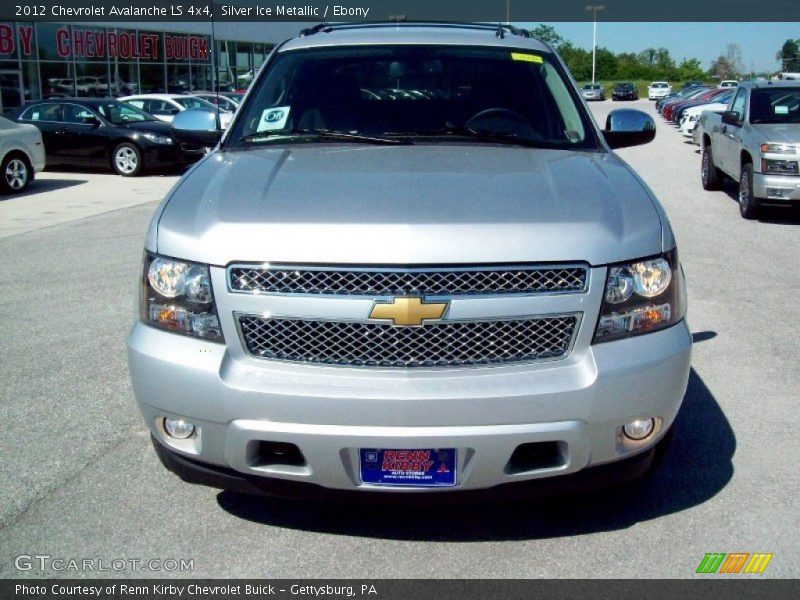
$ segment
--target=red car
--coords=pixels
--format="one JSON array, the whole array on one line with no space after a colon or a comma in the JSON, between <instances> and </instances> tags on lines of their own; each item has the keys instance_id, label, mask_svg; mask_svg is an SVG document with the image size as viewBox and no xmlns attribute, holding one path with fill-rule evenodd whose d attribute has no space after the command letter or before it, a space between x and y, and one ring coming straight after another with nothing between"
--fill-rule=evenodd
<instances>
[{"instance_id":1,"label":"red car","mask_svg":"<svg viewBox=\"0 0 800 600\"><path fill-rule=\"evenodd\" d=\"M664 118L671 121L674 111L688 103L700 100L709 100L724 92L724 89L715 88L702 93L692 98L669 104L665 108L663 112Z\"/></svg>"}]
</instances>

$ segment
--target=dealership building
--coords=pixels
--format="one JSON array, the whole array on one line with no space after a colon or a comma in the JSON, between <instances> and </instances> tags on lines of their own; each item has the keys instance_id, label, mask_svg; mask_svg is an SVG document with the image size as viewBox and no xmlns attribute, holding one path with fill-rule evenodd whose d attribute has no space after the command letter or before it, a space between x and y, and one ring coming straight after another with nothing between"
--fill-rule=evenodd
<instances>
[{"instance_id":1,"label":"dealership building","mask_svg":"<svg viewBox=\"0 0 800 600\"><path fill-rule=\"evenodd\" d=\"M37 23L21 22L0 22L0 111L5 112L18 107L27 101L50 97L83 96L119 96L137 93L181 93L193 90L211 90L217 81L222 89L241 89L246 87L270 50L278 43L297 34L304 25L300 23L191 23Z\"/></svg>"}]
</instances>

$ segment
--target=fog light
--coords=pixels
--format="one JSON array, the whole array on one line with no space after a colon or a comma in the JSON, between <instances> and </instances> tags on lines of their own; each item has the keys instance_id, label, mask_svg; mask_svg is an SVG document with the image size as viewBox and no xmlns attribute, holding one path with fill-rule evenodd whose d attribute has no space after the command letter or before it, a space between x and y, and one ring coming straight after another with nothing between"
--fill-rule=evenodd
<instances>
[{"instance_id":1,"label":"fog light","mask_svg":"<svg viewBox=\"0 0 800 600\"><path fill-rule=\"evenodd\" d=\"M772 197L783 198L785 194L788 190L783 188L767 187L767 196Z\"/></svg>"},{"instance_id":2,"label":"fog light","mask_svg":"<svg viewBox=\"0 0 800 600\"><path fill-rule=\"evenodd\" d=\"M626 437L633 440L640 441L651 435L654 430L655 424L654 419L650 419L638 420L634 420L628 423L623 426L623 431Z\"/></svg>"},{"instance_id":3,"label":"fog light","mask_svg":"<svg viewBox=\"0 0 800 600\"><path fill-rule=\"evenodd\" d=\"M186 439L192 436L195 431L195 426L190 422L180 419L176 419L164 418L164 426L165 430L170 437L177 439Z\"/></svg>"}]
</instances>

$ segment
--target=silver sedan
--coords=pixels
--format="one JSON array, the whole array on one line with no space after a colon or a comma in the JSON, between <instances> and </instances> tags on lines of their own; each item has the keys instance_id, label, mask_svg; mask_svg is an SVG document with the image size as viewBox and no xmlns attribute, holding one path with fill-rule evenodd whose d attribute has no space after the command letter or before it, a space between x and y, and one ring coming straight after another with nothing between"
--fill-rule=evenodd
<instances>
[{"instance_id":1,"label":"silver sedan","mask_svg":"<svg viewBox=\"0 0 800 600\"><path fill-rule=\"evenodd\" d=\"M589 83L584 85L581 89L581 93L585 101L597 100L601 101L605 100L605 89L602 85L598 84L593 84Z\"/></svg>"}]
</instances>

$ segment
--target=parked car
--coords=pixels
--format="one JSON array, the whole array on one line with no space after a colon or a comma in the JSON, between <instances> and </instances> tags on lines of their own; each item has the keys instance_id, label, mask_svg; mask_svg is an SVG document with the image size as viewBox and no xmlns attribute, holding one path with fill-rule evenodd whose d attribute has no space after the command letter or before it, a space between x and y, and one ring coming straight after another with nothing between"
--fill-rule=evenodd
<instances>
[{"instance_id":1,"label":"parked car","mask_svg":"<svg viewBox=\"0 0 800 600\"><path fill-rule=\"evenodd\" d=\"M726 89L712 88L696 95L691 98L685 99L671 104L665 108L663 114L665 118L679 124L681 113L685 108L708 102L725 93Z\"/></svg>"},{"instance_id":2,"label":"parked car","mask_svg":"<svg viewBox=\"0 0 800 600\"><path fill-rule=\"evenodd\" d=\"M615 85L612 91L612 101L627 100L638 100L639 97L637 89L633 83L623 82Z\"/></svg>"},{"instance_id":3,"label":"parked car","mask_svg":"<svg viewBox=\"0 0 800 600\"><path fill-rule=\"evenodd\" d=\"M76 90L79 95L86 95L106 97L109 92L109 87L107 82L104 77L90 76L82 76L77 78L76 79Z\"/></svg>"},{"instance_id":4,"label":"parked car","mask_svg":"<svg viewBox=\"0 0 800 600\"><path fill-rule=\"evenodd\" d=\"M748 81L740 84L726 111L720 114L706 110L700 117L703 129L701 178L704 189L718 189L724 176L728 176L739 183L738 201L741 215L747 219L757 218L763 203L787 204L800 199L800 173L798 169L798 156L800 152L800 85L795 82L766 82Z\"/></svg>"},{"instance_id":5,"label":"parked car","mask_svg":"<svg viewBox=\"0 0 800 600\"><path fill-rule=\"evenodd\" d=\"M235 112L239 105L239 103L228 95L223 93L217 93L209 91L192 91L191 95L202 99L218 107L222 110L229 113Z\"/></svg>"},{"instance_id":6,"label":"parked car","mask_svg":"<svg viewBox=\"0 0 800 600\"><path fill-rule=\"evenodd\" d=\"M664 116L668 108L676 104L684 101L693 99L707 92L712 88L704 87L696 87L694 88L688 88L679 93L675 96L671 97L666 97L656 102L657 110Z\"/></svg>"},{"instance_id":7,"label":"parked car","mask_svg":"<svg viewBox=\"0 0 800 600\"><path fill-rule=\"evenodd\" d=\"M722 88L734 88L738 86L739 84L738 80L724 80L720 82L719 87Z\"/></svg>"},{"instance_id":8,"label":"parked car","mask_svg":"<svg viewBox=\"0 0 800 600\"><path fill-rule=\"evenodd\" d=\"M664 97L672 93L672 88L669 83L664 81L658 82L652 82L648 88L648 100L656 100Z\"/></svg>"},{"instance_id":9,"label":"parked car","mask_svg":"<svg viewBox=\"0 0 800 600\"><path fill-rule=\"evenodd\" d=\"M109 167L119 174L125 176L139 175L147 169L157 169L185 164L187 159L180 147L170 136L170 127L137 108L111 99L70 98L63 100L48 100L29 103L18 118L19 122L35 125L41 132L48 164L78 166Z\"/></svg>"},{"instance_id":10,"label":"parked car","mask_svg":"<svg viewBox=\"0 0 800 600\"><path fill-rule=\"evenodd\" d=\"M205 109L219 115L220 124L223 129L227 128L233 115L220 110L213 104L205 100L192 95L176 94L141 94L139 95L125 96L117 99L121 102L125 102L143 110L164 122L171 123L175 116L185 109Z\"/></svg>"},{"instance_id":11,"label":"parked car","mask_svg":"<svg viewBox=\"0 0 800 600\"><path fill-rule=\"evenodd\" d=\"M0 116L0 183L0 190L4 193L17 193L23 191L34 179L36 173L44 170L46 160L44 147L40 131L34 126L15 122Z\"/></svg>"},{"instance_id":12,"label":"parked car","mask_svg":"<svg viewBox=\"0 0 800 600\"><path fill-rule=\"evenodd\" d=\"M598 84L586 83L581 89L581 93L583 97L586 101L596 100L603 101L605 100L605 89L602 85Z\"/></svg>"},{"instance_id":13,"label":"parked car","mask_svg":"<svg viewBox=\"0 0 800 600\"><path fill-rule=\"evenodd\" d=\"M702 81L696 80L690 80L683 83L682 89L686 90L686 89L698 87L707 87Z\"/></svg>"},{"instance_id":14,"label":"parked car","mask_svg":"<svg viewBox=\"0 0 800 600\"><path fill-rule=\"evenodd\" d=\"M43 86L43 93L46 95L66 95L71 96L75 93L74 88L74 80L67 78L48 78L46 86Z\"/></svg>"},{"instance_id":15,"label":"parked car","mask_svg":"<svg viewBox=\"0 0 800 600\"><path fill-rule=\"evenodd\" d=\"M607 485L652 467L654 456L662 454L686 390L692 341L686 322L684 280L669 220L650 189L611 149L654 140L654 119L639 110L611 110L600 131L554 50L511 26L469 24L453 35L441 35L460 26L404 23L382 25L325 25L278 46L226 133L219 132L207 111L185 111L174 117L172 134L182 142L217 145L163 200L147 232L140 286L141 312L127 341L132 386L161 461L185 480L252 492L286 492L349 490L363 493L485 490L500 484L551 477L550 486L577 486L591 476ZM384 96L386 88L410 92L406 98ZM441 94L419 94L421 82Z\"/></svg>"},{"instance_id":16,"label":"parked car","mask_svg":"<svg viewBox=\"0 0 800 600\"><path fill-rule=\"evenodd\" d=\"M733 95L734 91L730 89L725 93L714 98L709 102L704 103L683 109L681 118L679 122L679 130L685 137L692 137L702 112L709 110L713 112L724 112L729 102Z\"/></svg>"}]
</instances>

